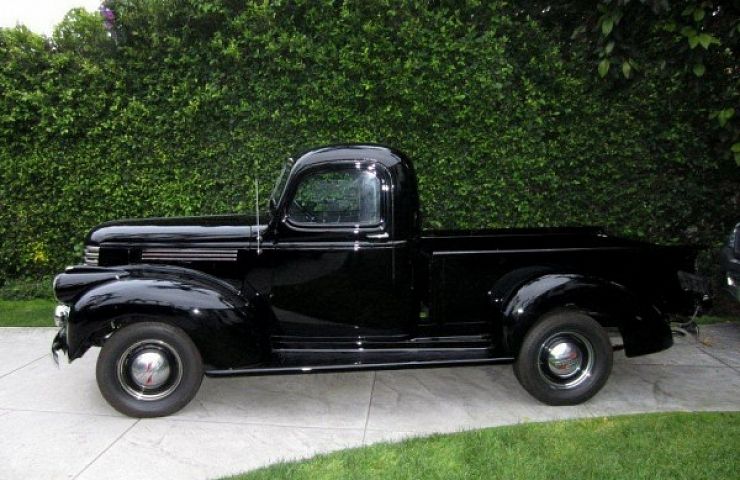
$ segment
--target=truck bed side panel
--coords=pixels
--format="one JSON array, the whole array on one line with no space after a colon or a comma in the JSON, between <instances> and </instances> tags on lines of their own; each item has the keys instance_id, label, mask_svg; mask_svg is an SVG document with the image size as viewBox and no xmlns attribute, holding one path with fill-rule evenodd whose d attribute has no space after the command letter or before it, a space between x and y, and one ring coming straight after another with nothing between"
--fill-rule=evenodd
<instances>
[{"instance_id":1,"label":"truck bed side panel","mask_svg":"<svg viewBox=\"0 0 740 480\"><path fill-rule=\"evenodd\" d=\"M680 247L657 247L639 242L574 230L533 229L522 233L513 232L502 235L489 232L475 232L468 234L437 236L424 236L422 246L430 259L430 318L436 325L448 325L451 331L468 330L475 324L483 326L497 321L488 293L503 276L522 279L547 273L576 273L594 276L623 285L644 300L659 307L675 305L679 287L676 271L680 269L693 270L693 251Z\"/></svg>"}]
</instances>

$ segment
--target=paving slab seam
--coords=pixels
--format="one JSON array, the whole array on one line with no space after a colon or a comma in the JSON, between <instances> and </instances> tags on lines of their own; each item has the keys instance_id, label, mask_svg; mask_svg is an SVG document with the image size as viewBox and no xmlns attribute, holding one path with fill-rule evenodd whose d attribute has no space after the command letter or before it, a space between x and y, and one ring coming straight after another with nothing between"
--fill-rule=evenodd
<instances>
[{"instance_id":1,"label":"paving slab seam","mask_svg":"<svg viewBox=\"0 0 740 480\"><path fill-rule=\"evenodd\" d=\"M0 375L0 379L1 379L24 368L29 366L34 363L37 362L42 359L49 357L50 354L47 353L42 356L31 361L6 373L2 375Z\"/></svg>"},{"instance_id":2,"label":"paving slab seam","mask_svg":"<svg viewBox=\"0 0 740 480\"><path fill-rule=\"evenodd\" d=\"M124 431L119 435L103 450L91 461L86 465L71 479L76 480L91 466L99 459L116 444L119 440L139 423L141 419L138 419Z\"/></svg>"},{"instance_id":3,"label":"paving slab seam","mask_svg":"<svg viewBox=\"0 0 740 480\"><path fill-rule=\"evenodd\" d=\"M698 346L699 350L705 353L728 368L730 368L734 370L739 373L740 373L740 369L737 367L733 365L729 364L722 359L714 355L703 347L702 346Z\"/></svg>"},{"instance_id":4,"label":"paving slab seam","mask_svg":"<svg viewBox=\"0 0 740 480\"><path fill-rule=\"evenodd\" d=\"M160 417L153 420L157 420L169 422L192 422L208 424L219 424L238 425L275 428L292 428L309 429L332 430L338 430L342 431L349 430L360 430L356 427L346 426L327 426L305 425L270 423L266 423L250 421L209 420L208 419L188 418L184 417L178 418Z\"/></svg>"},{"instance_id":5,"label":"paving slab seam","mask_svg":"<svg viewBox=\"0 0 740 480\"><path fill-rule=\"evenodd\" d=\"M619 368L619 365L628 365L649 366L676 367L706 368L735 368L731 366L712 356L713 359L718 361L722 363L722 365L710 365L682 364L675 363L669 362L664 363L654 362L643 362L635 361L615 363L615 368ZM704 351L707 355L711 355Z\"/></svg>"},{"instance_id":6,"label":"paving slab seam","mask_svg":"<svg viewBox=\"0 0 740 480\"><path fill-rule=\"evenodd\" d=\"M370 433L394 433L412 436L412 435L421 436L430 436L439 433L434 431L413 431L405 430L401 431L371 428L367 430ZM486 428L485 426L480 428Z\"/></svg>"},{"instance_id":7,"label":"paving slab seam","mask_svg":"<svg viewBox=\"0 0 740 480\"><path fill-rule=\"evenodd\" d=\"M58 410L29 409L10 407L0 405L0 410L6 410L14 412L42 413L53 414L76 415L88 417L91 416L95 417L114 418L126 418L125 416L117 414L107 414L97 413L81 412Z\"/></svg>"},{"instance_id":8,"label":"paving slab seam","mask_svg":"<svg viewBox=\"0 0 740 480\"><path fill-rule=\"evenodd\" d=\"M376 382L377 375L377 371L373 371L373 376L370 393L368 403L367 411L364 425L363 434L362 445L364 445L368 427L370 413L371 409L374 390Z\"/></svg>"}]
</instances>

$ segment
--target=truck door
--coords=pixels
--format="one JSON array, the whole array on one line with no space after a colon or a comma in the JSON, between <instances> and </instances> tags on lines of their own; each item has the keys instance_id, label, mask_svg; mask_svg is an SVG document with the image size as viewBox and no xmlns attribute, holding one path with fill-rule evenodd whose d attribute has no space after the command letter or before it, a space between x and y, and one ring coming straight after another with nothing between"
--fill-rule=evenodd
<instances>
[{"instance_id":1,"label":"truck door","mask_svg":"<svg viewBox=\"0 0 740 480\"><path fill-rule=\"evenodd\" d=\"M402 293L395 288L394 262L399 249L406 249L405 242L396 242L391 238L389 224L392 217L391 175L383 166L370 160L357 161L351 160L314 165L299 173L288 189L280 212L273 249L275 268L271 293L271 302L282 336L325 337L402 336L409 333L409 319L406 310L396 307L404 302Z\"/></svg>"}]
</instances>

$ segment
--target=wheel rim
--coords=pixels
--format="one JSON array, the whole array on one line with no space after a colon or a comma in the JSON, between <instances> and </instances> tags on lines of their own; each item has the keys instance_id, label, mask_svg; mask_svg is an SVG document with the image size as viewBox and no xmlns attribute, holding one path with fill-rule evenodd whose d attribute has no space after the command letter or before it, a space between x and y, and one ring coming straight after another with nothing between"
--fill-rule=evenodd
<instances>
[{"instance_id":1,"label":"wheel rim","mask_svg":"<svg viewBox=\"0 0 740 480\"><path fill-rule=\"evenodd\" d=\"M171 394L180 384L182 377L182 362L178 354L173 347L161 340L150 339L137 342L129 347L119 358L117 366L117 376L120 385L125 392L137 400L152 401L164 398Z\"/></svg>"},{"instance_id":2,"label":"wheel rim","mask_svg":"<svg viewBox=\"0 0 740 480\"><path fill-rule=\"evenodd\" d=\"M591 377L594 365L594 350L590 341L579 333L567 331L553 334L541 344L538 359L538 370L543 379L551 386L557 389L571 389L580 385Z\"/></svg>"}]
</instances>

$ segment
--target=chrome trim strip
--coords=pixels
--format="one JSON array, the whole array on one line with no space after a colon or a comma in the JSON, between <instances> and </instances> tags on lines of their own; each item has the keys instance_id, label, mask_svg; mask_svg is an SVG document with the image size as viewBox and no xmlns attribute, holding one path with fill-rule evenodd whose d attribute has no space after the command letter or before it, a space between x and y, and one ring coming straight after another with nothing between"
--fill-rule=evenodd
<instances>
[{"instance_id":1,"label":"chrome trim strip","mask_svg":"<svg viewBox=\"0 0 740 480\"><path fill-rule=\"evenodd\" d=\"M148 261L156 260L165 261L203 261L226 262L232 262L237 260L238 249L210 248L144 248L142 250L141 261Z\"/></svg>"},{"instance_id":2,"label":"chrome trim strip","mask_svg":"<svg viewBox=\"0 0 740 480\"><path fill-rule=\"evenodd\" d=\"M84 254L84 264L90 266L97 266L99 263L99 254L100 246L86 246Z\"/></svg>"},{"instance_id":3,"label":"chrome trim strip","mask_svg":"<svg viewBox=\"0 0 740 480\"><path fill-rule=\"evenodd\" d=\"M192 254L172 252L164 253L150 253L152 252L142 254L142 258L158 257L165 258L178 258L182 257L193 258L237 258L237 253L229 254L221 254L217 253L209 254Z\"/></svg>"},{"instance_id":4,"label":"chrome trim strip","mask_svg":"<svg viewBox=\"0 0 740 480\"><path fill-rule=\"evenodd\" d=\"M428 347L406 348L375 348L370 345L365 347L349 348L335 348L337 349L328 348L324 349L320 348L285 348L275 347L272 351L276 353L324 353L328 354L337 353L355 353L359 354L366 353L407 353L464 352L483 352L491 349L489 346L479 347Z\"/></svg>"},{"instance_id":5,"label":"chrome trim strip","mask_svg":"<svg viewBox=\"0 0 740 480\"><path fill-rule=\"evenodd\" d=\"M180 256L199 257L209 258L210 257L231 257L236 256L236 252L227 252L221 253L217 252L209 253L193 253L170 251L172 252L145 252L144 255L147 256L178 257Z\"/></svg>"},{"instance_id":6,"label":"chrome trim strip","mask_svg":"<svg viewBox=\"0 0 740 480\"><path fill-rule=\"evenodd\" d=\"M280 242L270 245L263 245L262 249L291 250L329 250L348 251L371 248L378 249L391 248L397 246L405 245L408 241L404 240L397 240L395 241L369 242L367 241L348 241L326 242Z\"/></svg>"},{"instance_id":7,"label":"chrome trim strip","mask_svg":"<svg viewBox=\"0 0 740 480\"><path fill-rule=\"evenodd\" d=\"M208 258L177 257L176 257L147 257L142 259L142 261L151 262L157 261L170 262L235 262L237 258L224 258L220 257Z\"/></svg>"},{"instance_id":8,"label":"chrome trim strip","mask_svg":"<svg viewBox=\"0 0 740 480\"><path fill-rule=\"evenodd\" d=\"M291 366L271 366L220 370L216 369L205 370L205 375L211 377L236 376L250 376L305 373L319 373L339 371L370 370L384 370L418 368L451 367L459 366L510 363L514 361L514 357L491 357L493 358L450 360L414 361L364 364L350 364Z\"/></svg>"},{"instance_id":9,"label":"chrome trim strip","mask_svg":"<svg viewBox=\"0 0 740 480\"><path fill-rule=\"evenodd\" d=\"M212 257L214 258L188 257L147 257L142 259L142 261L150 262L151 261L181 262L235 262L237 258Z\"/></svg>"},{"instance_id":10,"label":"chrome trim strip","mask_svg":"<svg viewBox=\"0 0 740 480\"><path fill-rule=\"evenodd\" d=\"M235 253L237 249L217 248L156 248L151 247L143 249L146 252L156 253L180 252L197 254L202 253Z\"/></svg>"},{"instance_id":11,"label":"chrome trim strip","mask_svg":"<svg viewBox=\"0 0 740 480\"><path fill-rule=\"evenodd\" d=\"M199 241L177 242L157 242L153 241L149 242L106 242L105 247L118 248L132 248L155 249L177 250L194 249L202 249L206 250L221 249L234 249L245 248L246 246L255 243L252 241L247 240L239 242L207 242Z\"/></svg>"},{"instance_id":12,"label":"chrome trim strip","mask_svg":"<svg viewBox=\"0 0 740 480\"><path fill-rule=\"evenodd\" d=\"M433 256L463 255L476 254L504 254L525 253L529 254L534 253L571 252L580 252L584 251L588 252L603 251L630 250L636 247L577 247L575 248L555 248L511 249L474 250L463 250L437 251L431 252Z\"/></svg>"}]
</instances>

